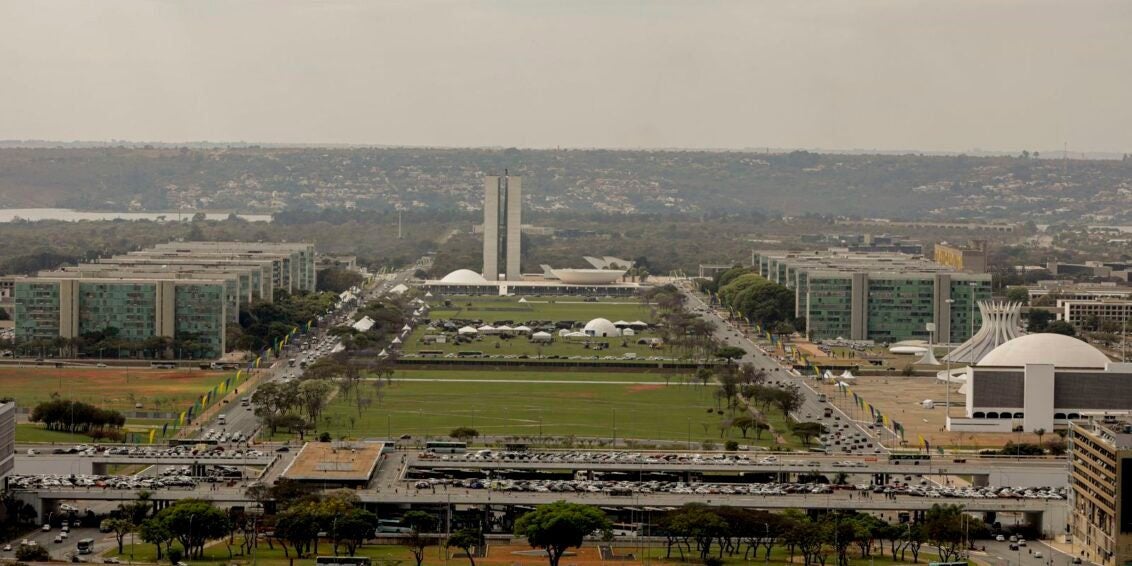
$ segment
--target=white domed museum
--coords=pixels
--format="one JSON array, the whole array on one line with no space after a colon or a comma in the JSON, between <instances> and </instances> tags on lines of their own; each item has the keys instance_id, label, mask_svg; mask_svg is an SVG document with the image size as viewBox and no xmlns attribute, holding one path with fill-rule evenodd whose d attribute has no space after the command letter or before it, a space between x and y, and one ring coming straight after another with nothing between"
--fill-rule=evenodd
<instances>
[{"instance_id":1,"label":"white domed museum","mask_svg":"<svg viewBox=\"0 0 1132 566\"><path fill-rule=\"evenodd\" d=\"M1081 340L1058 334L1039 333L1017 337L996 347L967 369L966 382L966 417L948 419L948 428L953 431L976 432L1010 432L1019 427L1026 431L1041 429L1050 431L1067 426L1068 421L1082 418L1086 414L1107 411L1125 411L1132 407L1132 364L1113 362L1099 349Z\"/></svg>"}]
</instances>

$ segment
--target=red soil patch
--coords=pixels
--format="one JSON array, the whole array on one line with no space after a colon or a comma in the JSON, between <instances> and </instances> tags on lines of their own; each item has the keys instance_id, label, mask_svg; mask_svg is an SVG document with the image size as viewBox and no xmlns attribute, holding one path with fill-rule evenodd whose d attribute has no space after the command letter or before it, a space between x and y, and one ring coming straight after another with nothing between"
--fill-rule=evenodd
<instances>
[{"instance_id":1,"label":"red soil patch","mask_svg":"<svg viewBox=\"0 0 1132 566\"><path fill-rule=\"evenodd\" d=\"M638 384L638 385L627 386L627 391L633 393L662 389L665 386L661 384Z\"/></svg>"}]
</instances>

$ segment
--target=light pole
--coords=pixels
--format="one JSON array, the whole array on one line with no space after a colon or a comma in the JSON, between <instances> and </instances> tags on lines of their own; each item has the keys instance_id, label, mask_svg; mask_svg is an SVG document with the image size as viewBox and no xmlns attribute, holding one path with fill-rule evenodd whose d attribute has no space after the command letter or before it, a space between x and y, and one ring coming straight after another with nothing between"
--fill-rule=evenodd
<instances>
[{"instance_id":1,"label":"light pole","mask_svg":"<svg viewBox=\"0 0 1132 566\"><path fill-rule=\"evenodd\" d=\"M186 550L189 555L188 558L192 558L192 550L193 546L192 535L192 524L195 517L195 513L190 515L188 521L188 535L187 539L190 545L190 547Z\"/></svg>"}]
</instances>

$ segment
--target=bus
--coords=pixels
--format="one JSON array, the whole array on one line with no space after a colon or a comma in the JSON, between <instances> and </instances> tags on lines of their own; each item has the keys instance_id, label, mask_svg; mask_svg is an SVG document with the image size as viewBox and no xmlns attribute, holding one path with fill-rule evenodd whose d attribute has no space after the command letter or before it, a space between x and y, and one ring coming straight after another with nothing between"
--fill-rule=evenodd
<instances>
[{"instance_id":1,"label":"bus","mask_svg":"<svg viewBox=\"0 0 1132 566\"><path fill-rule=\"evenodd\" d=\"M150 363L151 369L176 369L177 367L176 362L169 361L167 362L160 362L156 361Z\"/></svg>"},{"instance_id":2,"label":"bus","mask_svg":"<svg viewBox=\"0 0 1132 566\"><path fill-rule=\"evenodd\" d=\"M380 534L384 533L389 534L402 534L411 533L412 529L406 526L402 526L400 520L396 519L379 519L376 533Z\"/></svg>"},{"instance_id":3,"label":"bus","mask_svg":"<svg viewBox=\"0 0 1132 566\"><path fill-rule=\"evenodd\" d=\"M895 463L899 463L903 461L911 461L917 465L920 461L931 461L931 454L907 453L891 453L888 457L889 462Z\"/></svg>"},{"instance_id":4,"label":"bus","mask_svg":"<svg viewBox=\"0 0 1132 566\"><path fill-rule=\"evenodd\" d=\"M426 451L437 453L450 453L448 454L463 453L467 451L467 442L451 441L428 441L425 445Z\"/></svg>"},{"instance_id":5,"label":"bus","mask_svg":"<svg viewBox=\"0 0 1132 566\"><path fill-rule=\"evenodd\" d=\"M371 558L367 557L347 556L317 556L315 561L316 566L371 566L372 562Z\"/></svg>"},{"instance_id":6,"label":"bus","mask_svg":"<svg viewBox=\"0 0 1132 566\"><path fill-rule=\"evenodd\" d=\"M94 544L94 538L85 538L78 541L76 545L77 552L80 554L90 554L93 552Z\"/></svg>"}]
</instances>

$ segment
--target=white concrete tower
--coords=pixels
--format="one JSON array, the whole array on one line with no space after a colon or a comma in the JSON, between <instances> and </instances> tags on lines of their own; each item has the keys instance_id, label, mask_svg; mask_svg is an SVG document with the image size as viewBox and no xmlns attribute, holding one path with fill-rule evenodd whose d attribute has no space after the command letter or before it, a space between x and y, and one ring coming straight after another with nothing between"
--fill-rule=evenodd
<instances>
[{"instance_id":1,"label":"white concrete tower","mask_svg":"<svg viewBox=\"0 0 1132 566\"><path fill-rule=\"evenodd\" d=\"M521 279L521 249L522 205L522 186L521 177L515 176L507 176L504 181L506 220L505 250L506 256L506 278L510 281L516 281Z\"/></svg>"},{"instance_id":2,"label":"white concrete tower","mask_svg":"<svg viewBox=\"0 0 1132 566\"><path fill-rule=\"evenodd\" d=\"M499 276L500 218L500 178L496 176L485 176L484 181L483 249L483 277L490 281L498 280Z\"/></svg>"}]
</instances>

